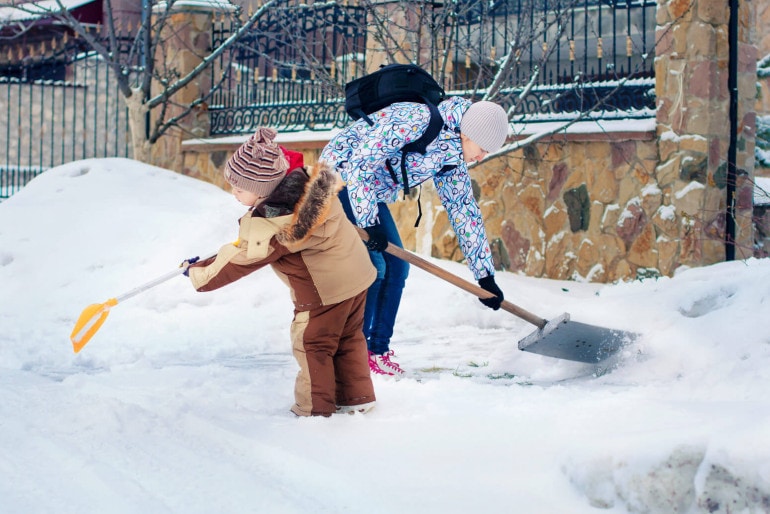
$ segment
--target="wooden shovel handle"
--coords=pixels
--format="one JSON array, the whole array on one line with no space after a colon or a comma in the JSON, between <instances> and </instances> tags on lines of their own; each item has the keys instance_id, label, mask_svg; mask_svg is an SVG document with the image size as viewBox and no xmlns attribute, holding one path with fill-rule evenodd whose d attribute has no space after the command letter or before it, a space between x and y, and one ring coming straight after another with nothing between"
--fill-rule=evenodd
<instances>
[{"instance_id":1,"label":"wooden shovel handle","mask_svg":"<svg viewBox=\"0 0 770 514\"><path fill-rule=\"evenodd\" d=\"M384 251L418 267L480 298L493 298L495 295L475 284L455 275L415 254L390 243ZM548 321L506 300L501 303L502 309L536 326L541 329L544 328ZM356 227L360 236L364 241L368 241L368 235L364 229Z\"/></svg>"}]
</instances>

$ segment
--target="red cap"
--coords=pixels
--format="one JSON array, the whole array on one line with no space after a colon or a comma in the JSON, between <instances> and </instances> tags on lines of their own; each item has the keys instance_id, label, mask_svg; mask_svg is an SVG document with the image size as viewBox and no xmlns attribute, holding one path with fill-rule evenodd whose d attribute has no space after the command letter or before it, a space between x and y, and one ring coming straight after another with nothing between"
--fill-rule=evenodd
<instances>
[{"instance_id":1,"label":"red cap","mask_svg":"<svg viewBox=\"0 0 770 514\"><path fill-rule=\"evenodd\" d=\"M282 151L289 164L288 170L290 171L296 168L304 167L304 157L302 153L290 150L282 146L279 147Z\"/></svg>"}]
</instances>

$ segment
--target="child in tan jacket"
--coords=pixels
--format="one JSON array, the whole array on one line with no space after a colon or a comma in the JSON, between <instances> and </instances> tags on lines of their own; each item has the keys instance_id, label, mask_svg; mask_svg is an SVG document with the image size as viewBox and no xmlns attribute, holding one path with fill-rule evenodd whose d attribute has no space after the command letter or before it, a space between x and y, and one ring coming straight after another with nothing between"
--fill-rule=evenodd
<instances>
[{"instance_id":1,"label":"child in tan jacket","mask_svg":"<svg viewBox=\"0 0 770 514\"><path fill-rule=\"evenodd\" d=\"M239 238L236 243L223 246L216 257L190 264L186 271L197 291L211 291L235 281L269 264L288 287L295 306L291 334L294 355L300 367L295 385L295 402L290 410L299 416L328 416L336 412L366 412L375 404L375 397L368 364L368 352L362 329L366 292L376 275L365 247L352 224L346 218L336 194L342 186L334 171L323 165L310 174L301 165L289 170L288 154L294 161L299 154L282 149L274 141L276 131L260 127L251 138L241 146L225 165L224 176L237 200L250 208L240 220Z\"/></svg>"}]
</instances>

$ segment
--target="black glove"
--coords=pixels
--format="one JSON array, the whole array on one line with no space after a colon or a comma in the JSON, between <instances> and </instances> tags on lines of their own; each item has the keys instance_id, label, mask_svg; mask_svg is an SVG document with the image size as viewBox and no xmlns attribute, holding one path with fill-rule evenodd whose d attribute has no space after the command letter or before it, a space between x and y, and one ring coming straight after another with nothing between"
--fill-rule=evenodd
<instances>
[{"instance_id":1,"label":"black glove","mask_svg":"<svg viewBox=\"0 0 770 514\"><path fill-rule=\"evenodd\" d=\"M504 298L503 292L500 289L495 282L494 276L490 275L491 276L484 277L478 280L479 286L485 290L496 295L495 297L489 298L480 298L481 303L490 308L497 310L499 309Z\"/></svg>"},{"instance_id":2,"label":"black glove","mask_svg":"<svg viewBox=\"0 0 770 514\"><path fill-rule=\"evenodd\" d=\"M194 263L200 260L199 256L195 256L195 257L187 259L180 264L180 267L184 267L183 275L188 276L189 276L189 266Z\"/></svg>"},{"instance_id":3,"label":"black glove","mask_svg":"<svg viewBox=\"0 0 770 514\"><path fill-rule=\"evenodd\" d=\"M383 252L386 249L388 242L385 232L380 224L364 228L370 238L365 243L366 247L371 251Z\"/></svg>"}]
</instances>

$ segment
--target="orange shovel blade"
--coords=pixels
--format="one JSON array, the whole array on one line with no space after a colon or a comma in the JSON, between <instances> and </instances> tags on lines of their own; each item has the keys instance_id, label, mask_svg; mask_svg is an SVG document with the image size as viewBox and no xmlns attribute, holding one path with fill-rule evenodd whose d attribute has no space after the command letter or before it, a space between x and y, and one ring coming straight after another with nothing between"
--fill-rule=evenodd
<instances>
[{"instance_id":1,"label":"orange shovel blade","mask_svg":"<svg viewBox=\"0 0 770 514\"><path fill-rule=\"evenodd\" d=\"M78 319L72 332L70 338L73 345L74 352L78 353L99 329L106 319L109 313L110 308L117 304L117 300L113 298L104 303L98 304L92 304L85 308Z\"/></svg>"}]
</instances>

